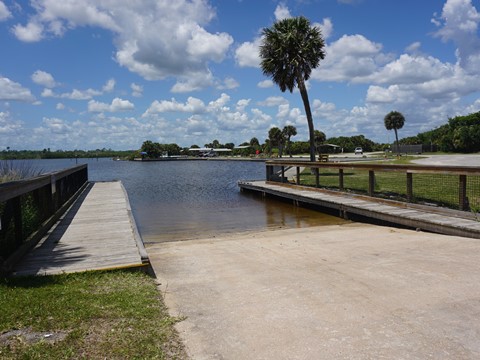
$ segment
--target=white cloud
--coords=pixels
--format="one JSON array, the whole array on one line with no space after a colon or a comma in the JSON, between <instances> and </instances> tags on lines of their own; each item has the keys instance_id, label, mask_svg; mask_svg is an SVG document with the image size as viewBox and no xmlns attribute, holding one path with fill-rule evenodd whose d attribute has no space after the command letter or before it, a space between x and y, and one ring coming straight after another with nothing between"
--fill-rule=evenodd
<instances>
[{"instance_id":1,"label":"white cloud","mask_svg":"<svg viewBox=\"0 0 480 360\"><path fill-rule=\"evenodd\" d=\"M322 36L324 40L328 39L331 35L333 31L333 24L330 18L325 18L322 23L314 23L313 25L318 27L319 28L320 28Z\"/></svg>"},{"instance_id":2,"label":"white cloud","mask_svg":"<svg viewBox=\"0 0 480 360\"><path fill-rule=\"evenodd\" d=\"M14 120L9 112L0 112L0 135L8 135L10 136L17 133L18 132L22 129L22 122ZM1 145L7 146L12 145L7 142Z\"/></svg>"},{"instance_id":3,"label":"white cloud","mask_svg":"<svg viewBox=\"0 0 480 360\"><path fill-rule=\"evenodd\" d=\"M57 103L56 108L58 110L63 110L65 109L65 105L62 103Z\"/></svg>"},{"instance_id":4,"label":"white cloud","mask_svg":"<svg viewBox=\"0 0 480 360\"><path fill-rule=\"evenodd\" d=\"M4 1L0 1L0 21L3 21L8 19L12 16L10 11L9 10L3 2Z\"/></svg>"},{"instance_id":5,"label":"white cloud","mask_svg":"<svg viewBox=\"0 0 480 360\"><path fill-rule=\"evenodd\" d=\"M105 92L112 92L114 89L116 83L114 79L112 78L113 79L109 79L106 84L102 87L102 91Z\"/></svg>"},{"instance_id":6,"label":"white cloud","mask_svg":"<svg viewBox=\"0 0 480 360\"><path fill-rule=\"evenodd\" d=\"M246 110L245 109L249 104L251 101L251 99L242 99L238 101L237 102L236 111L242 112Z\"/></svg>"},{"instance_id":7,"label":"white cloud","mask_svg":"<svg viewBox=\"0 0 480 360\"><path fill-rule=\"evenodd\" d=\"M142 116L145 117L154 114L169 112L178 112L198 114L202 113L206 111L206 107L202 100L193 97L189 97L186 103L183 104L176 101L175 99L158 101L159 100L154 101L147 110Z\"/></svg>"},{"instance_id":8,"label":"white cloud","mask_svg":"<svg viewBox=\"0 0 480 360\"><path fill-rule=\"evenodd\" d=\"M274 12L275 17L276 21L279 21L287 18L291 18L292 16L288 8L284 3L279 3L281 4L278 4Z\"/></svg>"},{"instance_id":9,"label":"white cloud","mask_svg":"<svg viewBox=\"0 0 480 360\"><path fill-rule=\"evenodd\" d=\"M42 91L41 97L47 97L60 98L74 100L87 100L91 99L95 96L98 96L102 94L102 92L94 89L88 88L90 89L82 90L74 89L70 92L60 94L54 93L51 89L47 88Z\"/></svg>"},{"instance_id":10,"label":"white cloud","mask_svg":"<svg viewBox=\"0 0 480 360\"><path fill-rule=\"evenodd\" d=\"M226 90L238 88L240 84L233 78L229 77L227 77L220 83L216 86L217 89L222 90Z\"/></svg>"},{"instance_id":11,"label":"white cloud","mask_svg":"<svg viewBox=\"0 0 480 360\"><path fill-rule=\"evenodd\" d=\"M47 72L39 70L37 70L32 74L31 78L33 82L39 85L43 86L47 88L52 88L56 86L57 86L56 82L51 74Z\"/></svg>"},{"instance_id":12,"label":"white cloud","mask_svg":"<svg viewBox=\"0 0 480 360\"><path fill-rule=\"evenodd\" d=\"M235 51L235 57L237 64L241 67L255 67L259 68L260 66L259 48L261 43L261 38L257 38L252 42L245 42L240 45Z\"/></svg>"},{"instance_id":13,"label":"white cloud","mask_svg":"<svg viewBox=\"0 0 480 360\"><path fill-rule=\"evenodd\" d=\"M132 92L132 96L137 97L141 97L143 94L143 87L140 85L133 83L130 85Z\"/></svg>"},{"instance_id":14,"label":"white cloud","mask_svg":"<svg viewBox=\"0 0 480 360\"><path fill-rule=\"evenodd\" d=\"M288 104L288 100L281 96L272 96L270 97L269 97L263 101L258 102L257 104L261 106L265 106L269 107L276 106L284 104Z\"/></svg>"},{"instance_id":15,"label":"white cloud","mask_svg":"<svg viewBox=\"0 0 480 360\"><path fill-rule=\"evenodd\" d=\"M312 79L323 81L342 81L353 82L364 81L366 77L372 75L379 67L385 59L381 52L382 46L369 40L362 35L344 35L339 39L332 43L326 46L326 56L324 60L320 62L319 67L312 72Z\"/></svg>"},{"instance_id":16,"label":"white cloud","mask_svg":"<svg viewBox=\"0 0 480 360\"><path fill-rule=\"evenodd\" d=\"M274 86L274 84L272 80L268 79L266 80L261 81L256 85L260 88L270 88Z\"/></svg>"},{"instance_id":17,"label":"white cloud","mask_svg":"<svg viewBox=\"0 0 480 360\"><path fill-rule=\"evenodd\" d=\"M129 101L118 98L114 98L111 104L104 103L95 101L96 100L90 100L88 103L88 112L117 112L133 110L135 105Z\"/></svg>"},{"instance_id":18,"label":"white cloud","mask_svg":"<svg viewBox=\"0 0 480 360\"><path fill-rule=\"evenodd\" d=\"M27 42L35 42L40 41L43 37L43 31L44 29L42 25L33 21L24 26L18 24L13 27L12 31L17 38L22 41Z\"/></svg>"},{"instance_id":19,"label":"white cloud","mask_svg":"<svg viewBox=\"0 0 480 360\"><path fill-rule=\"evenodd\" d=\"M83 26L99 27L110 31L114 34L116 50L115 57L118 63L148 80L158 80L173 76L179 80L172 91L181 92L213 85L213 81L204 81L211 77L209 61L222 62L233 41L232 36L224 32L214 33L207 32L206 27L216 14L214 8L206 1L178 0L174 2L150 0L127 2L120 7L117 2L109 0L83 0L60 2L53 0L35 0L35 12L26 25L16 24L12 30L21 41L38 41L49 36L61 36L68 30Z\"/></svg>"},{"instance_id":20,"label":"white cloud","mask_svg":"<svg viewBox=\"0 0 480 360\"><path fill-rule=\"evenodd\" d=\"M30 90L17 83L13 81L8 78L0 76L0 101L8 101L10 100L28 102L34 102L35 98L32 94Z\"/></svg>"},{"instance_id":21,"label":"white cloud","mask_svg":"<svg viewBox=\"0 0 480 360\"><path fill-rule=\"evenodd\" d=\"M433 21L440 29L436 32L436 36L440 37L444 42L453 41L457 48L457 55L461 66L466 70L470 72L478 72L478 55L480 51L480 39L478 35L478 28L480 20L480 15L473 5L471 0L447 0L443 8L441 16Z\"/></svg>"}]
</instances>

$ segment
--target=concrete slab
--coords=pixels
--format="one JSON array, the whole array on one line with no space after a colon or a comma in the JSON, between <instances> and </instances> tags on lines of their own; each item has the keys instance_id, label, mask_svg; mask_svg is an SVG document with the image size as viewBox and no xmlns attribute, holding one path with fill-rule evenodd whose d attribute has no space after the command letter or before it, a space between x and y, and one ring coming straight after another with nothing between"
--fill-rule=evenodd
<instances>
[{"instance_id":1,"label":"concrete slab","mask_svg":"<svg viewBox=\"0 0 480 360\"><path fill-rule=\"evenodd\" d=\"M177 326L192 359L426 359L480 359L480 240L423 233L362 224L343 225L271 231L201 240L157 244L146 248L161 285L161 290L172 315L186 317Z\"/></svg>"}]
</instances>

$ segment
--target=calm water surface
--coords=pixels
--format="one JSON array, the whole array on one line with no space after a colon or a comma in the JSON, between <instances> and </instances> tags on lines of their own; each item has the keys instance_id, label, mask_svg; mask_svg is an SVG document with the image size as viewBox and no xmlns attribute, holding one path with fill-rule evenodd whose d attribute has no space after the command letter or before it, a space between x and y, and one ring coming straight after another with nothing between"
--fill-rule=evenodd
<instances>
[{"instance_id":1,"label":"calm water surface","mask_svg":"<svg viewBox=\"0 0 480 360\"><path fill-rule=\"evenodd\" d=\"M290 228L344 223L341 219L272 199L264 199L252 194L241 193L237 185L237 180L256 180L265 178L265 164L261 162L235 161L184 161L140 162L114 161L110 159L78 159L78 164L88 163L89 180L94 181L121 180L127 191L138 227L145 242L158 242L209 237L229 233L285 227ZM68 159L57 159L53 160L29 160L24 162L30 163L39 170L46 172L62 169L76 165L76 161Z\"/></svg>"}]
</instances>

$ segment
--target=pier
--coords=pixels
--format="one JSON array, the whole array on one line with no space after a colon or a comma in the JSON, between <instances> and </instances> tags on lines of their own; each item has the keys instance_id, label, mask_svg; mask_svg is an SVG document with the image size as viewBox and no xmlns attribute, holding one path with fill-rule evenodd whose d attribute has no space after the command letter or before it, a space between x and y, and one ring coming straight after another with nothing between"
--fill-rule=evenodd
<instances>
[{"instance_id":1,"label":"pier","mask_svg":"<svg viewBox=\"0 0 480 360\"><path fill-rule=\"evenodd\" d=\"M27 254L13 269L13 275L47 275L95 270L104 270L126 268L145 268L148 264L148 258L131 212L128 197L121 182L103 182L89 183L76 201L60 220L43 238L34 249Z\"/></svg>"},{"instance_id":2,"label":"pier","mask_svg":"<svg viewBox=\"0 0 480 360\"><path fill-rule=\"evenodd\" d=\"M480 168L471 166L394 165L373 163L331 163L319 162L311 163L295 160L266 161L266 181L239 181L240 190L255 192L264 196L273 196L291 201L295 204L309 204L326 209L338 216L347 219L360 217L367 221L450 235L474 238L480 238L479 204L480 194Z\"/></svg>"}]
</instances>

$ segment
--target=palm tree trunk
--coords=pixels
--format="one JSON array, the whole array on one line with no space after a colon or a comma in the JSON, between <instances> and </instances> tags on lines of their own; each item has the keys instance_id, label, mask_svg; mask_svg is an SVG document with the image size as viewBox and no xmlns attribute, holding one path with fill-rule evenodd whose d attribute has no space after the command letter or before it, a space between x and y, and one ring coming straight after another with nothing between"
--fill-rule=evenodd
<instances>
[{"instance_id":1,"label":"palm tree trunk","mask_svg":"<svg viewBox=\"0 0 480 360\"><path fill-rule=\"evenodd\" d=\"M314 128L312 115L307 92L303 77L298 76L297 82L304 106L309 130L310 154L310 161L315 162L315 149L314 132Z\"/></svg>"},{"instance_id":2,"label":"palm tree trunk","mask_svg":"<svg viewBox=\"0 0 480 360\"><path fill-rule=\"evenodd\" d=\"M396 139L397 151L397 156L400 156L399 146L398 135L397 130L395 127L394 130Z\"/></svg>"}]
</instances>

